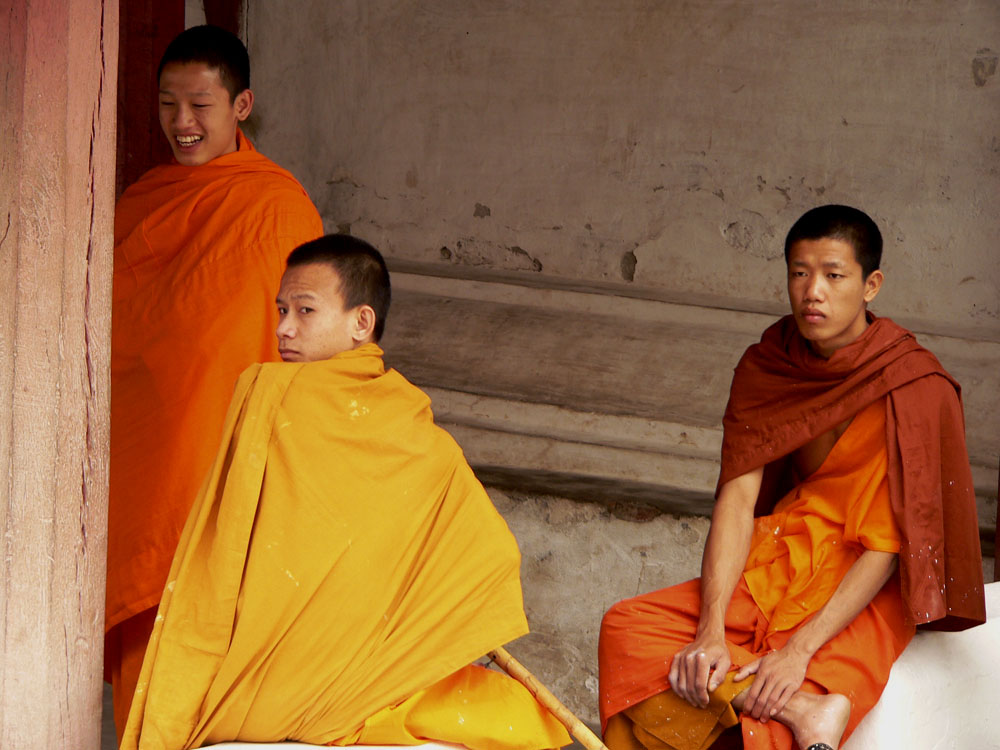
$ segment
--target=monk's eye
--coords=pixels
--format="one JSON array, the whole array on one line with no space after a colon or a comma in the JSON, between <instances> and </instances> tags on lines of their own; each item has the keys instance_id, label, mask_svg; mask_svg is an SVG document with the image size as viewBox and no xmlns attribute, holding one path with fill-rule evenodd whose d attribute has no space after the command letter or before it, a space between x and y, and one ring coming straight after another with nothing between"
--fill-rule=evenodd
<instances>
[{"instance_id":1,"label":"monk's eye","mask_svg":"<svg viewBox=\"0 0 1000 750\"><path fill-rule=\"evenodd\" d=\"M277 309L278 314L282 316L286 315L288 310L284 307L280 306Z\"/></svg>"},{"instance_id":2,"label":"monk's eye","mask_svg":"<svg viewBox=\"0 0 1000 750\"><path fill-rule=\"evenodd\" d=\"M300 314L306 314L310 313L314 311L312 308L307 307L303 307L299 309Z\"/></svg>"}]
</instances>

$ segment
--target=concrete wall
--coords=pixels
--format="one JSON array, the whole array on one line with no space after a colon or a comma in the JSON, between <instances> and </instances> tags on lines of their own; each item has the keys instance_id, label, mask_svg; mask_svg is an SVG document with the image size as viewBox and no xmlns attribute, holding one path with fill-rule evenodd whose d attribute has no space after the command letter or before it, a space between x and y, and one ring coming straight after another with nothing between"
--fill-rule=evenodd
<instances>
[{"instance_id":1,"label":"concrete wall","mask_svg":"<svg viewBox=\"0 0 1000 750\"><path fill-rule=\"evenodd\" d=\"M301 178L332 231L350 231L375 243L391 260L395 296L385 343L388 361L431 392L439 420L455 434L513 526L525 550L525 596L535 633L513 649L586 719L594 721L595 634L600 614L612 600L696 574L717 465L721 418L733 364L769 321L785 311L782 239L792 221L813 204L843 201L866 209L884 229L886 284L873 309L912 327L964 384L970 448L984 534L995 526L1000 376L1000 266L996 259L1000 186L1000 6L992 0L806 3L797 0L672 2L650 0L550 2L303 0L289 4L248 0L245 20L257 98L249 132L262 150Z\"/></svg>"},{"instance_id":2,"label":"concrete wall","mask_svg":"<svg viewBox=\"0 0 1000 750\"><path fill-rule=\"evenodd\" d=\"M1000 221L995 202L1000 190L999 78L1000 6L990 0L953 4L929 0L805 4L793 0L662 3L654 0L550 2L299 2L296 14L282 4L250 1L248 19L261 145L303 179L331 228L348 225L396 257L599 282L621 282L674 293L718 295L745 305L784 304L781 238L797 216L818 202L849 202L870 211L885 231L887 286L876 308L882 313L997 339L1000 335L1000 267L993 252Z\"/></svg>"},{"instance_id":3,"label":"concrete wall","mask_svg":"<svg viewBox=\"0 0 1000 750\"><path fill-rule=\"evenodd\" d=\"M490 490L490 496L519 541L522 553L522 582L530 633L509 646L509 650L542 680L567 705L590 724L597 725L597 640L601 617L610 606L621 599L688 580L698 575L701 553L709 527L708 518L663 515L622 517L594 503L580 503L556 497Z\"/></svg>"}]
</instances>

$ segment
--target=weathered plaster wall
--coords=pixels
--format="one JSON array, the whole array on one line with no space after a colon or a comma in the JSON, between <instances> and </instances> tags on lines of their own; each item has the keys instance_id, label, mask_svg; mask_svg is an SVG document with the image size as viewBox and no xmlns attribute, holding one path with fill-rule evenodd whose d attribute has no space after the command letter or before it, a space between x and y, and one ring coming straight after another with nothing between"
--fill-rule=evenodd
<instances>
[{"instance_id":1,"label":"weathered plaster wall","mask_svg":"<svg viewBox=\"0 0 1000 750\"><path fill-rule=\"evenodd\" d=\"M620 599L687 580L698 575L700 558L708 528L708 518L670 516L622 518L597 505L552 497L491 490L489 494L517 537L522 551L522 574L525 608L532 632L510 645L511 653L542 678L546 685L585 721L597 726L597 639L600 622L605 610Z\"/></svg>"},{"instance_id":2,"label":"weathered plaster wall","mask_svg":"<svg viewBox=\"0 0 1000 750\"><path fill-rule=\"evenodd\" d=\"M1000 387L1000 268L994 246L1000 223L995 206L1000 189L1000 76L1000 4L979 0L955 6L931 0L803 4L795 1L666 3L528 2L301 2L293 14L283 5L250 1L245 18L257 98L251 132L263 150L299 175L321 210L328 230L349 230L376 243L390 259L399 292L386 342L389 358L424 385L592 412L666 419L679 425L718 426L731 367L767 318L785 311L782 239L789 225L807 208L822 202L846 201L869 210L884 228L887 283L872 309L914 328L963 382L983 530L995 524L996 472L1000 435L991 417ZM663 339L694 320L695 328L683 347ZM553 304L569 294L588 298L569 309ZM503 301L493 308L475 304L484 294ZM649 317L674 321L675 327L644 325Z\"/></svg>"},{"instance_id":3,"label":"weathered plaster wall","mask_svg":"<svg viewBox=\"0 0 1000 750\"><path fill-rule=\"evenodd\" d=\"M1000 334L1000 268L993 249L1000 222L995 206L1000 189L1000 77L1000 6L991 0L954 4L928 0L805 4L792 0L659 3L652 0L551 2L301 2L295 14L281 4L250 1L248 15L260 144L303 179L331 228L349 226L396 257L593 281L611 281L678 293L718 295L740 305L783 304L781 238L801 211L819 202L849 202L867 209L886 230L888 285L875 309L900 318L997 338Z\"/></svg>"}]
</instances>

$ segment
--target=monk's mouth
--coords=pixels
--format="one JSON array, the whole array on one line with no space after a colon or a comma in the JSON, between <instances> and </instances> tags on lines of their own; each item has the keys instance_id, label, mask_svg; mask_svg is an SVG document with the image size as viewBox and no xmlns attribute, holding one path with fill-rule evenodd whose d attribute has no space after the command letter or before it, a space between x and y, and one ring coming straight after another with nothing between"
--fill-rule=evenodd
<instances>
[{"instance_id":1,"label":"monk's mouth","mask_svg":"<svg viewBox=\"0 0 1000 750\"><path fill-rule=\"evenodd\" d=\"M203 140L203 136L175 136L175 141L183 148L195 146Z\"/></svg>"}]
</instances>

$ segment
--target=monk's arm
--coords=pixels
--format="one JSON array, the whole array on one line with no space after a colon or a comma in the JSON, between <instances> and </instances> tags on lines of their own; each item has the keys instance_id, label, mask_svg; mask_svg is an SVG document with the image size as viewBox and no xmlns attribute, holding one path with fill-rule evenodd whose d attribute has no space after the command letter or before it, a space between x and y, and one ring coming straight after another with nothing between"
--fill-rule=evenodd
<instances>
[{"instance_id":1,"label":"monk's arm","mask_svg":"<svg viewBox=\"0 0 1000 750\"><path fill-rule=\"evenodd\" d=\"M674 656L669 674L670 687L680 696L695 706L707 706L710 692L721 684L731 664L725 640L725 616L733 593L743 572L749 552L754 527L753 512L761 484L763 469L757 469L723 484L713 510L711 524L702 561L700 617L695 639Z\"/></svg>"},{"instance_id":2,"label":"monk's arm","mask_svg":"<svg viewBox=\"0 0 1000 750\"><path fill-rule=\"evenodd\" d=\"M742 710L755 718L764 720L778 713L803 682L809 662L817 650L847 626L875 597L897 568L897 554L867 549L852 565L827 603L790 638L784 647L744 667L735 677L737 681L755 673L757 677L747 692Z\"/></svg>"}]
</instances>

